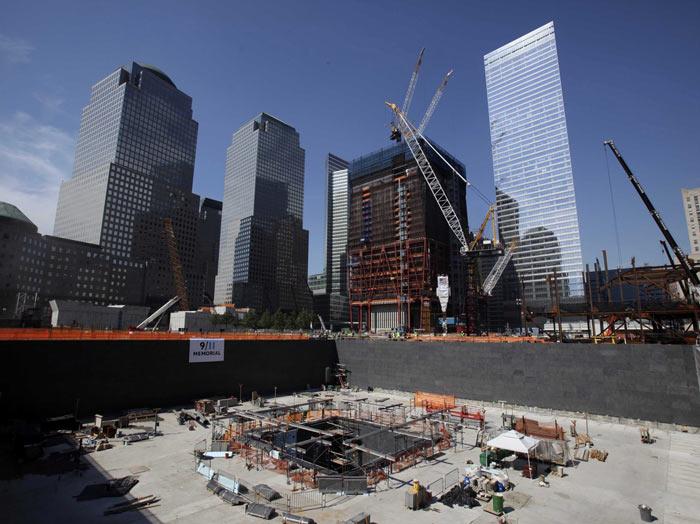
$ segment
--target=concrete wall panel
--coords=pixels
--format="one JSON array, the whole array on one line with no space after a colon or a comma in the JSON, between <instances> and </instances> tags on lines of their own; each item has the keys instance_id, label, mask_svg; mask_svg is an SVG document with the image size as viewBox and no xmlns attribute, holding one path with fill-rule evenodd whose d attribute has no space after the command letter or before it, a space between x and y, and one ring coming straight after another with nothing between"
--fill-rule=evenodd
<instances>
[{"instance_id":1,"label":"concrete wall panel","mask_svg":"<svg viewBox=\"0 0 700 524\"><path fill-rule=\"evenodd\" d=\"M244 384L244 398L249 398L252 391L271 394L275 386L279 392L304 391L308 385L318 388L324 379L325 367L333 365L337 358L334 342L324 341L226 341L224 362L189 363L189 341L4 341L0 343L0 406L5 413L28 416L73 413L78 400L81 416L139 407L167 407L214 395L239 395L239 383Z\"/></svg>"},{"instance_id":2,"label":"concrete wall panel","mask_svg":"<svg viewBox=\"0 0 700 524\"><path fill-rule=\"evenodd\" d=\"M621 417L700 426L700 351L690 346L667 345L516 344L460 343L342 340L337 343L339 360L352 370L351 382L361 387L369 386L408 391L424 390L429 392L454 394L462 398L490 401L505 401L522 405Z\"/></svg>"}]
</instances>

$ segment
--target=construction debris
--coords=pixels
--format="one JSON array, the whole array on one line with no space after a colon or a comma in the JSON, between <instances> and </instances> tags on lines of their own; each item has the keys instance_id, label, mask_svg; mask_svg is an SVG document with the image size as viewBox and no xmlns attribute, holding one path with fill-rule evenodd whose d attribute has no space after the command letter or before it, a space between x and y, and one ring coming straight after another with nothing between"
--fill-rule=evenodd
<instances>
[{"instance_id":1,"label":"construction debris","mask_svg":"<svg viewBox=\"0 0 700 524\"><path fill-rule=\"evenodd\" d=\"M124 496L139 482L137 478L133 476L127 476L122 478L112 479L104 483L92 484L85 487L82 492L75 497L78 501L92 500L97 498Z\"/></svg>"},{"instance_id":2,"label":"construction debris","mask_svg":"<svg viewBox=\"0 0 700 524\"><path fill-rule=\"evenodd\" d=\"M275 508L261 504L255 503L248 503L245 510L246 515L256 516L263 519L268 520L272 519L275 515Z\"/></svg>"},{"instance_id":3,"label":"construction debris","mask_svg":"<svg viewBox=\"0 0 700 524\"><path fill-rule=\"evenodd\" d=\"M112 505L104 511L104 515L111 515L139 509L142 509L155 504L161 499L153 495L149 495L129 501Z\"/></svg>"},{"instance_id":4,"label":"construction debris","mask_svg":"<svg viewBox=\"0 0 700 524\"><path fill-rule=\"evenodd\" d=\"M605 462L608 456L608 452L603 450L595 449L591 449L590 452L590 458L598 460L602 462Z\"/></svg>"}]
</instances>

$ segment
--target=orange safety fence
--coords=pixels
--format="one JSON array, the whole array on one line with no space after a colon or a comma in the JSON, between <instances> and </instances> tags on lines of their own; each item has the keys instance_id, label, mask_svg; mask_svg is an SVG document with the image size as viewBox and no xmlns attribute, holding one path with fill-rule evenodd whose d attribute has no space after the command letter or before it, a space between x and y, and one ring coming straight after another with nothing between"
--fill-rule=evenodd
<instances>
[{"instance_id":1,"label":"orange safety fence","mask_svg":"<svg viewBox=\"0 0 700 524\"><path fill-rule=\"evenodd\" d=\"M539 343L546 344L552 342L547 339L538 338L527 336L506 336L496 335L476 336L455 334L451 334L446 336L432 336L418 335L414 337L408 337L406 341L435 342L452 342L475 343Z\"/></svg>"},{"instance_id":2,"label":"orange safety fence","mask_svg":"<svg viewBox=\"0 0 700 524\"><path fill-rule=\"evenodd\" d=\"M445 395L416 391L414 394L414 402L416 407L422 407L430 411L430 410L451 409L456 407L456 399L454 395Z\"/></svg>"},{"instance_id":3,"label":"orange safety fence","mask_svg":"<svg viewBox=\"0 0 700 524\"><path fill-rule=\"evenodd\" d=\"M206 332L202 333L188 332L179 333L173 332L115 330L88 330L69 328L0 328L0 340L188 340L192 338L212 338L230 340L306 340L310 338L308 334L300 333L235 332Z\"/></svg>"}]
</instances>

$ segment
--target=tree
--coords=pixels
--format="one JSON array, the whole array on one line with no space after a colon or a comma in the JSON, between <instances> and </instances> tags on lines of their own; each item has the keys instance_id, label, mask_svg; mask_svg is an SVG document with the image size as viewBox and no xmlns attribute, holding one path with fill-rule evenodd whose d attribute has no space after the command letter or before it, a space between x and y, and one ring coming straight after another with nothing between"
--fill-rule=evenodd
<instances>
[{"instance_id":1,"label":"tree","mask_svg":"<svg viewBox=\"0 0 700 524\"><path fill-rule=\"evenodd\" d=\"M268 329L272 326L273 320L272 316L268 310L265 310L260 317L257 322L257 326L262 329Z\"/></svg>"},{"instance_id":2,"label":"tree","mask_svg":"<svg viewBox=\"0 0 700 524\"><path fill-rule=\"evenodd\" d=\"M279 309L273 315L272 325L275 330L281 331L285 329L288 320L286 315Z\"/></svg>"},{"instance_id":3,"label":"tree","mask_svg":"<svg viewBox=\"0 0 700 524\"><path fill-rule=\"evenodd\" d=\"M257 325L258 317L254 310L249 310L245 315L242 321L243 326L250 329L254 329Z\"/></svg>"}]
</instances>

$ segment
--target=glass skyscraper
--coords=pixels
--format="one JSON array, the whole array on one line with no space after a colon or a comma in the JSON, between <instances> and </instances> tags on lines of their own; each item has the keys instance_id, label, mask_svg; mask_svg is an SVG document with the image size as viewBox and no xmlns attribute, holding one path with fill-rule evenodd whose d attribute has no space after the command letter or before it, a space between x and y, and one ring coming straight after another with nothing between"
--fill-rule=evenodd
<instances>
[{"instance_id":1,"label":"glass skyscraper","mask_svg":"<svg viewBox=\"0 0 700 524\"><path fill-rule=\"evenodd\" d=\"M144 294L147 304L160 305L174 295L173 273L168 256L163 219L171 218L191 304L196 306L201 302L203 293L203 277L196 261L196 249L199 208L199 197L191 192L197 139L198 125L192 117L192 99L177 88L166 74L155 67L133 63L130 70L119 68L92 87L90 102L83 110L72 178L61 184L54 231L56 236L100 245L114 264L129 266L140 265L145 269Z\"/></svg>"},{"instance_id":2,"label":"glass skyscraper","mask_svg":"<svg viewBox=\"0 0 700 524\"><path fill-rule=\"evenodd\" d=\"M553 21L484 56L499 234L506 244L518 239L520 245L513 258L517 274L522 283L526 301L549 301L550 289L547 279L557 272L559 292L563 299L583 296L582 259L573 177Z\"/></svg>"},{"instance_id":3,"label":"glass skyscraper","mask_svg":"<svg viewBox=\"0 0 700 524\"><path fill-rule=\"evenodd\" d=\"M349 195L348 162L330 153L326 161L327 183L326 240L326 286L329 297L329 322L336 324L347 322L348 316L347 270L347 249L349 206Z\"/></svg>"},{"instance_id":4,"label":"glass skyscraper","mask_svg":"<svg viewBox=\"0 0 700 524\"><path fill-rule=\"evenodd\" d=\"M233 134L232 142L227 151L218 275L216 279L215 303L234 303L238 306L270 311L312 309L311 295L307 282L308 256L308 232L302 226L305 152L300 146L299 134L292 126L262 112Z\"/></svg>"}]
</instances>

